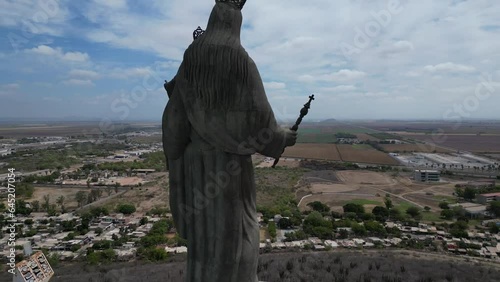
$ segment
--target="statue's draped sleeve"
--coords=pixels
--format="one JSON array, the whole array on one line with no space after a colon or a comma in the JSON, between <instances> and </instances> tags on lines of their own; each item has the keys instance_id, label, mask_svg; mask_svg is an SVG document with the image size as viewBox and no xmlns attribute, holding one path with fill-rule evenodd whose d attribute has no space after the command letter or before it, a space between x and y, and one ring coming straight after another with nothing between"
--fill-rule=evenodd
<instances>
[{"instance_id":1,"label":"statue's draped sleeve","mask_svg":"<svg viewBox=\"0 0 500 282\"><path fill-rule=\"evenodd\" d=\"M236 87L242 91L236 91L232 105L224 109L211 109L206 107L190 84L179 74L176 78L176 86L173 95L175 99L168 102L181 104L185 111L191 127L195 130L198 135L211 145L229 153L247 155L258 153L275 158L280 156L285 146L285 131L278 126L271 107L267 99L261 78L256 66L252 59L248 57L248 70L249 74L247 82L235 81ZM174 148L166 149L167 153L171 150L176 151L183 146L185 137L181 129L173 129L181 135L168 144L173 144ZM167 113L169 118L181 118L172 104L172 115ZM178 74L184 72L181 64ZM241 56L249 56L243 50ZM172 152L172 156L178 156L176 152ZM175 98L182 98L182 103Z\"/></svg>"},{"instance_id":2,"label":"statue's draped sleeve","mask_svg":"<svg viewBox=\"0 0 500 282\"><path fill-rule=\"evenodd\" d=\"M183 105L182 98L180 95L169 95L170 99L164 111L162 119L163 141L163 148L169 160L178 160L183 154L185 148L190 141L190 134L191 126L187 116L186 110ZM170 84L171 88L169 90L173 93L177 89L173 86L176 84Z\"/></svg>"}]
</instances>

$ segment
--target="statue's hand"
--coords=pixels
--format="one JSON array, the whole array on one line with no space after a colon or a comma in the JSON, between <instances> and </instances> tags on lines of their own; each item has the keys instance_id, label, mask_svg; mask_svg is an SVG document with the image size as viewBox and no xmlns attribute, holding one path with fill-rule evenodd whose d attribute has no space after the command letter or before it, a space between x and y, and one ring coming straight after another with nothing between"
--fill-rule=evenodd
<instances>
[{"instance_id":1,"label":"statue's hand","mask_svg":"<svg viewBox=\"0 0 500 282\"><path fill-rule=\"evenodd\" d=\"M288 146L286 147L295 145L297 138L297 132L289 129L285 129L285 145Z\"/></svg>"}]
</instances>

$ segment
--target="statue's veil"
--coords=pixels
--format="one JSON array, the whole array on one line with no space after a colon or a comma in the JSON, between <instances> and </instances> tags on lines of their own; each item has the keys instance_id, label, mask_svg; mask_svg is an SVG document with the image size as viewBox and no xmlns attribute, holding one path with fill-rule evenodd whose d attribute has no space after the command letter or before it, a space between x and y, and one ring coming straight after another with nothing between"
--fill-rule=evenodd
<instances>
[{"instance_id":1,"label":"statue's veil","mask_svg":"<svg viewBox=\"0 0 500 282\"><path fill-rule=\"evenodd\" d=\"M241 91L246 88L249 79L248 68L249 59L248 55L241 45L240 38L240 33L242 22L242 16L241 11L228 4L218 2L214 7L210 16L205 33L196 39L185 52L183 61L184 71L184 76L187 80L206 109L229 109L233 104L235 99L241 95Z\"/></svg>"}]
</instances>

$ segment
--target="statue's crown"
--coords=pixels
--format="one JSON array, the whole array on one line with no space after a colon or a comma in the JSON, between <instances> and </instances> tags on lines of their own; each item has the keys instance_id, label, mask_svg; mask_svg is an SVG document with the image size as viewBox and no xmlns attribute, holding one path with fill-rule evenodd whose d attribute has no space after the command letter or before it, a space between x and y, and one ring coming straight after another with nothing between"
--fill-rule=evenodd
<instances>
[{"instance_id":1,"label":"statue's crown","mask_svg":"<svg viewBox=\"0 0 500 282\"><path fill-rule=\"evenodd\" d=\"M229 3L234 4L236 6L241 10L245 4L246 2L246 0L216 0L216 2Z\"/></svg>"}]
</instances>

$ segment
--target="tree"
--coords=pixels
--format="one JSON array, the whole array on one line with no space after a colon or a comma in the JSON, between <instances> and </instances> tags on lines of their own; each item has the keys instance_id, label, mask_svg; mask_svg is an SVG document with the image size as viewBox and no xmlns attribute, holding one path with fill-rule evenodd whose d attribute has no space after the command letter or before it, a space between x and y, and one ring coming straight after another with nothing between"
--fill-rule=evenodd
<instances>
[{"instance_id":1,"label":"tree","mask_svg":"<svg viewBox=\"0 0 500 282\"><path fill-rule=\"evenodd\" d=\"M412 217L412 218L416 218L420 216L420 209L418 207L412 206L410 207L406 210L406 213Z\"/></svg>"},{"instance_id":2,"label":"tree","mask_svg":"<svg viewBox=\"0 0 500 282\"><path fill-rule=\"evenodd\" d=\"M385 236L387 233L387 232L382 224L376 221L365 221L364 224L366 231L367 231L372 234L381 236Z\"/></svg>"},{"instance_id":3,"label":"tree","mask_svg":"<svg viewBox=\"0 0 500 282\"><path fill-rule=\"evenodd\" d=\"M119 212L125 214L131 214L135 212L136 210L135 206L132 204L120 204L117 208L117 212Z\"/></svg>"},{"instance_id":4,"label":"tree","mask_svg":"<svg viewBox=\"0 0 500 282\"><path fill-rule=\"evenodd\" d=\"M162 248L151 247L143 250L141 253L147 259L150 261L163 261L167 259L168 257L168 255L164 248Z\"/></svg>"},{"instance_id":5,"label":"tree","mask_svg":"<svg viewBox=\"0 0 500 282\"><path fill-rule=\"evenodd\" d=\"M315 211L317 211L323 214L326 213L330 212L330 207L324 204L319 201L316 201L309 203L306 205L310 207Z\"/></svg>"},{"instance_id":6,"label":"tree","mask_svg":"<svg viewBox=\"0 0 500 282\"><path fill-rule=\"evenodd\" d=\"M457 219L464 218L465 218L466 214L466 213L465 209L461 206L455 206L451 209L454 213L454 215Z\"/></svg>"},{"instance_id":7,"label":"tree","mask_svg":"<svg viewBox=\"0 0 500 282\"><path fill-rule=\"evenodd\" d=\"M489 223L488 223L487 227L489 228L489 232L492 234L498 234L496 233L500 232L500 228L495 222L491 222Z\"/></svg>"},{"instance_id":8,"label":"tree","mask_svg":"<svg viewBox=\"0 0 500 282\"><path fill-rule=\"evenodd\" d=\"M446 202L444 201L439 203L439 207L444 210L446 209L450 209L449 204Z\"/></svg>"},{"instance_id":9,"label":"tree","mask_svg":"<svg viewBox=\"0 0 500 282\"><path fill-rule=\"evenodd\" d=\"M365 213L365 209L364 209L363 205L358 204L354 203L348 203L343 206L344 213L351 212L358 214L358 215L361 214Z\"/></svg>"},{"instance_id":10,"label":"tree","mask_svg":"<svg viewBox=\"0 0 500 282\"><path fill-rule=\"evenodd\" d=\"M48 195L44 195L43 198L44 204L43 202L42 208L46 211L48 211L50 203L50 195L46 194Z\"/></svg>"},{"instance_id":11,"label":"tree","mask_svg":"<svg viewBox=\"0 0 500 282\"><path fill-rule=\"evenodd\" d=\"M455 187L455 192L456 196L460 198L464 198L464 189L462 188L457 184Z\"/></svg>"},{"instance_id":12,"label":"tree","mask_svg":"<svg viewBox=\"0 0 500 282\"><path fill-rule=\"evenodd\" d=\"M347 239L349 235L348 231L345 229L341 229L339 232L339 237L337 238L342 239Z\"/></svg>"},{"instance_id":13,"label":"tree","mask_svg":"<svg viewBox=\"0 0 500 282\"><path fill-rule=\"evenodd\" d=\"M489 212L497 217L500 217L500 201L494 201L490 202L487 208L487 209Z\"/></svg>"},{"instance_id":14,"label":"tree","mask_svg":"<svg viewBox=\"0 0 500 282\"><path fill-rule=\"evenodd\" d=\"M474 188L466 187L464 191L463 197L466 201L467 200L471 201L476 198L475 197L477 192Z\"/></svg>"},{"instance_id":15,"label":"tree","mask_svg":"<svg viewBox=\"0 0 500 282\"><path fill-rule=\"evenodd\" d=\"M365 226L357 223L353 223L351 227L355 235L361 236L365 236L367 234L367 230L366 230Z\"/></svg>"},{"instance_id":16,"label":"tree","mask_svg":"<svg viewBox=\"0 0 500 282\"><path fill-rule=\"evenodd\" d=\"M34 187L31 183L21 182L16 185L16 196L20 196L28 198L31 198L34 192Z\"/></svg>"},{"instance_id":17,"label":"tree","mask_svg":"<svg viewBox=\"0 0 500 282\"><path fill-rule=\"evenodd\" d=\"M87 192L83 191L78 191L75 195L75 199L77 202L79 206L79 207L83 207L87 199Z\"/></svg>"},{"instance_id":18,"label":"tree","mask_svg":"<svg viewBox=\"0 0 500 282\"><path fill-rule=\"evenodd\" d=\"M313 211L306 217L303 223L303 229L305 233L310 235L313 236L318 236L318 233L324 234L325 233L325 229L319 229L316 227L324 227L328 229L329 230L327 232L331 235L333 232L333 226L331 221L327 220L324 219L322 215L318 212L317 211Z\"/></svg>"},{"instance_id":19,"label":"tree","mask_svg":"<svg viewBox=\"0 0 500 282\"><path fill-rule=\"evenodd\" d=\"M303 240L307 238L307 234L302 230L300 230L293 232L289 232L285 234L286 240L289 241Z\"/></svg>"},{"instance_id":20,"label":"tree","mask_svg":"<svg viewBox=\"0 0 500 282\"><path fill-rule=\"evenodd\" d=\"M50 216L55 216L57 215L56 208L57 208L56 204L50 204L47 210L47 215Z\"/></svg>"},{"instance_id":21,"label":"tree","mask_svg":"<svg viewBox=\"0 0 500 282\"><path fill-rule=\"evenodd\" d=\"M276 226L275 222L274 221L270 221L268 225L268 231L272 239L276 238L277 233Z\"/></svg>"},{"instance_id":22,"label":"tree","mask_svg":"<svg viewBox=\"0 0 500 282\"><path fill-rule=\"evenodd\" d=\"M60 205L62 212L63 214L65 211L64 203L65 197L62 195L60 196L56 199L56 203Z\"/></svg>"},{"instance_id":23,"label":"tree","mask_svg":"<svg viewBox=\"0 0 500 282\"><path fill-rule=\"evenodd\" d=\"M103 233L103 229L100 227L99 227L95 229L95 232L98 236L102 234Z\"/></svg>"},{"instance_id":24,"label":"tree","mask_svg":"<svg viewBox=\"0 0 500 282\"><path fill-rule=\"evenodd\" d=\"M109 215L109 212L107 208L105 207L93 207L90 209L90 213L93 218L98 217L105 215L103 216Z\"/></svg>"},{"instance_id":25,"label":"tree","mask_svg":"<svg viewBox=\"0 0 500 282\"><path fill-rule=\"evenodd\" d=\"M454 211L450 209L443 209L440 214L443 218L448 220L452 219L455 215Z\"/></svg>"},{"instance_id":26,"label":"tree","mask_svg":"<svg viewBox=\"0 0 500 282\"><path fill-rule=\"evenodd\" d=\"M37 200L34 201L30 203L32 208L34 212L39 212L40 208L40 202Z\"/></svg>"},{"instance_id":27,"label":"tree","mask_svg":"<svg viewBox=\"0 0 500 282\"><path fill-rule=\"evenodd\" d=\"M19 214L27 216L28 215L32 212L32 209L27 207L27 203L23 200L20 199L15 201L15 213L16 215Z\"/></svg>"},{"instance_id":28,"label":"tree","mask_svg":"<svg viewBox=\"0 0 500 282\"><path fill-rule=\"evenodd\" d=\"M384 200L384 203L387 209L389 210L393 208L393 204L391 199L387 196L386 196Z\"/></svg>"},{"instance_id":29,"label":"tree","mask_svg":"<svg viewBox=\"0 0 500 282\"><path fill-rule=\"evenodd\" d=\"M379 221L383 222L384 221L388 218L389 214L389 210L387 208L380 206L376 206L372 211L372 213L375 217L376 220Z\"/></svg>"},{"instance_id":30,"label":"tree","mask_svg":"<svg viewBox=\"0 0 500 282\"><path fill-rule=\"evenodd\" d=\"M293 225L292 221L288 218L284 217L285 218L281 218L278 222L278 227L281 229L289 229L293 227Z\"/></svg>"}]
</instances>

